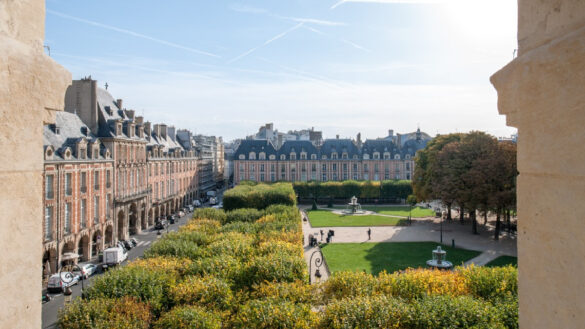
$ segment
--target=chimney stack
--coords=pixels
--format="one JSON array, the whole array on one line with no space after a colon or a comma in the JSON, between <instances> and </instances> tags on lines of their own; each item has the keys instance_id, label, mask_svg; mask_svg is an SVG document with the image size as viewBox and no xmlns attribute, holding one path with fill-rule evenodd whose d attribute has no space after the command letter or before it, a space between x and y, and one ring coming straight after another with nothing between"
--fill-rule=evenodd
<instances>
[{"instance_id":1,"label":"chimney stack","mask_svg":"<svg viewBox=\"0 0 585 329\"><path fill-rule=\"evenodd\" d=\"M339 139L339 134L337 134L336 137L336 139Z\"/></svg>"},{"instance_id":2,"label":"chimney stack","mask_svg":"<svg viewBox=\"0 0 585 329\"><path fill-rule=\"evenodd\" d=\"M134 120L135 111L133 110L126 110L125 113L126 111L126 117L127 115L130 120Z\"/></svg>"},{"instance_id":3,"label":"chimney stack","mask_svg":"<svg viewBox=\"0 0 585 329\"><path fill-rule=\"evenodd\" d=\"M149 122L145 122L144 125L144 132L146 136L150 138L152 133L151 128L151 123Z\"/></svg>"},{"instance_id":4,"label":"chimney stack","mask_svg":"<svg viewBox=\"0 0 585 329\"><path fill-rule=\"evenodd\" d=\"M393 129L389 129L391 130L388 130L388 135L389 137L393 137L394 133Z\"/></svg>"},{"instance_id":5,"label":"chimney stack","mask_svg":"<svg viewBox=\"0 0 585 329\"><path fill-rule=\"evenodd\" d=\"M122 99L117 99L116 102L117 107L121 110L122 109L123 101Z\"/></svg>"},{"instance_id":6,"label":"chimney stack","mask_svg":"<svg viewBox=\"0 0 585 329\"><path fill-rule=\"evenodd\" d=\"M137 116L135 119L135 122L138 124L143 124L144 120L145 119L141 116Z\"/></svg>"},{"instance_id":7,"label":"chimney stack","mask_svg":"<svg viewBox=\"0 0 585 329\"><path fill-rule=\"evenodd\" d=\"M162 138L166 139L168 135L168 127L165 123L159 125L160 127L160 133Z\"/></svg>"}]
</instances>

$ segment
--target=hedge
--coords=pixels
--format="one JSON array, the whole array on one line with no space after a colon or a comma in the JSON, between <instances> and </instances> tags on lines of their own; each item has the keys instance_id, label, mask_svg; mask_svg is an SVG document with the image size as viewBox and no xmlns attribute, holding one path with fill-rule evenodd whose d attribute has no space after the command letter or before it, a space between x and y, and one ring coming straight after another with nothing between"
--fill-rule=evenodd
<instances>
[{"instance_id":1,"label":"hedge","mask_svg":"<svg viewBox=\"0 0 585 329\"><path fill-rule=\"evenodd\" d=\"M145 329L149 328L152 315L147 304L140 302L130 296L117 299L109 298L96 298L86 301L77 299L66 308L59 311L58 327L72 329L116 329L120 328L137 329Z\"/></svg>"},{"instance_id":2,"label":"hedge","mask_svg":"<svg viewBox=\"0 0 585 329\"><path fill-rule=\"evenodd\" d=\"M373 181L361 181L348 180L344 181L318 182L294 182L293 187L299 198L307 199L308 198L325 198L348 199L354 196L359 198L374 199L384 198L389 199L406 199L409 195L413 193L411 182L410 180L395 180Z\"/></svg>"},{"instance_id":3,"label":"hedge","mask_svg":"<svg viewBox=\"0 0 585 329\"><path fill-rule=\"evenodd\" d=\"M242 208L255 208L260 210L264 209L273 204L296 205L296 197L293 189L290 183L277 183L273 184L258 184L254 186L244 185L239 185L225 192L223 196L223 208L227 211Z\"/></svg>"},{"instance_id":4,"label":"hedge","mask_svg":"<svg viewBox=\"0 0 585 329\"><path fill-rule=\"evenodd\" d=\"M194 328L203 329L222 329L222 318L220 314L199 306L180 306L174 308L165 314L158 320L154 324L153 328L158 329Z\"/></svg>"},{"instance_id":5,"label":"hedge","mask_svg":"<svg viewBox=\"0 0 585 329\"><path fill-rule=\"evenodd\" d=\"M285 328L298 329L313 328L318 318L316 314L312 312L310 304L301 304L275 299L259 299L252 300L242 306L236 315L233 324L234 328L276 329Z\"/></svg>"}]
</instances>

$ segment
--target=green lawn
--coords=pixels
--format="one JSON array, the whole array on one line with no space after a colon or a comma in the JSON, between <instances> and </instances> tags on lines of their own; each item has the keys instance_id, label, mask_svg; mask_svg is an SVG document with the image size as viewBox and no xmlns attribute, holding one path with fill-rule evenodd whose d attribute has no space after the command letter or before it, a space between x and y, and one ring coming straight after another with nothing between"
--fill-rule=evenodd
<instances>
[{"instance_id":1,"label":"green lawn","mask_svg":"<svg viewBox=\"0 0 585 329\"><path fill-rule=\"evenodd\" d=\"M384 270L389 273L410 268L426 267L426 261L432 258L432 251L440 244L433 242L393 242L391 243L335 243L323 245L322 250L323 254L331 272L344 271L348 270L353 271L365 271L369 273L376 274ZM454 249L446 245L442 245L442 249L447 251L447 260L452 262L455 265L460 265L464 262L477 256L482 252L456 248Z\"/></svg>"},{"instance_id":2,"label":"green lawn","mask_svg":"<svg viewBox=\"0 0 585 329\"><path fill-rule=\"evenodd\" d=\"M399 216L409 216L409 206L373 206L369 205L367 206L362 206L362 209L376 212L381 214ZM429 217L435 216L435 212L431 209L419 207L412 207L412 218ZM335 206L336 209L345 209L345 206Z\"/></svg>"},{"instance_id":3,"label":"green lawn","mask_svg":"<svg viewBox=\"0 0 585 329\"><path fill-rule=\"evenodd\" d=\"M511 265L517 266L517 257L509 256L500 256L485 265L485 266L490 267L502 266Z\"/></svg>"},{"instance_id":4,"label":"green lawn","mask_svg":"<svg viewBox=\"0 0 585 329\"><path fill-rule=\"evenodd\" d=\"M311 210L307 212L312 227L342 227L365 226L393 226L406 224L407 220L396 217L390 217L375 215L339 215L327 210Z\"/></svg>"}]
</instances>

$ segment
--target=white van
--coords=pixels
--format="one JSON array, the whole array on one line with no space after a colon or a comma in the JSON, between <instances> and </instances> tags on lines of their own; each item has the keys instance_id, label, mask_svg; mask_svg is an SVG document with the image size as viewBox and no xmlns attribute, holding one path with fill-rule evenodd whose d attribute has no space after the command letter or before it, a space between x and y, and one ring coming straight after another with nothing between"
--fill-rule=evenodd
<instances>
[{"instance_id":1,"label":"white van","mask_svg":"<svg viewBox=\"0 0 585 329\"><path fill-rule=\"evenodd\" d=\"M126 260L128 256L126 252L123 248L117 247L114 247L104 250L103 254L104 264L110 266L114 266L119 264Z\"/></svg>"}]
</instances>

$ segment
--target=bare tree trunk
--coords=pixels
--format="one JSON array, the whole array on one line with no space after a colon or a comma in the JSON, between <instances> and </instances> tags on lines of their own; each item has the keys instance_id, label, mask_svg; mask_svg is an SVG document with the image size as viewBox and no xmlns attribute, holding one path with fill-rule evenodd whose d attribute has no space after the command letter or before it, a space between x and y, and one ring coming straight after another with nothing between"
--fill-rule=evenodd
<instances>
[{"instance_id":1,"label":"bare tree trunk","mask_svg":"<svg viewBox=\"0 0 585 329\"><path fill-rule=\"evenodd\" d=\"M452 209L451 208L452 204L450 203L448 203L447 206L448 212L447 216L447 220L450 221L452 220L452 212L451 214Z\"/></svg>"},{"instance_id":2,"label":"bare tree trunk","mask_svg":"<svg viewBox=\"0 0 585 329\"><path fill-rule=\"evenodd\" d=\"M463 226L464 222L464 214L465 208L464 210L464 205L461 205L460 208L460 222Z\"/></svg>"},{"instance_id":3,"label":"bare tree trunk","mask_svg":"<svg viewBox=\"0 0 585 329\"><path fill-rule=\"evenodd\" d=\"M470 216L472 220L472 233L475 234L479 234L477 228L476 210L474 209L470 212Z\"/></svg>"},{"instance_id":4,"label":"bare tree trunk","mask_svg":"<svg viewBox=\"0 0 585 329\"><path fill-rule=\"evenodd\" d=\"M510 214L510 210L508 209L506 209L505 212L506 221L508 226L508 234L511 235L511 225Z\"/></svg>"},{"instance_id":5,"label":"bare tree trunk","mask_svg":"<svg viewBox=\"0 0 585 329\"><path fill-rule=\"evenodd\" d=\"M484 226L486 226L488 221L488 207L486 203L484 213Z\"/></svg>"},{"instance_id":6,"label":"bare tree trunk","mask_svg":"<svg viewBox=\"0 0 585 329\"><path fill-rule=\"evenodd\" d=\"M494 238L496 241L500 239L499 238L501 227L500 217L501 212L499 208L496 211L496 218L495 233Z\"/></svg>"}]
</instances>

